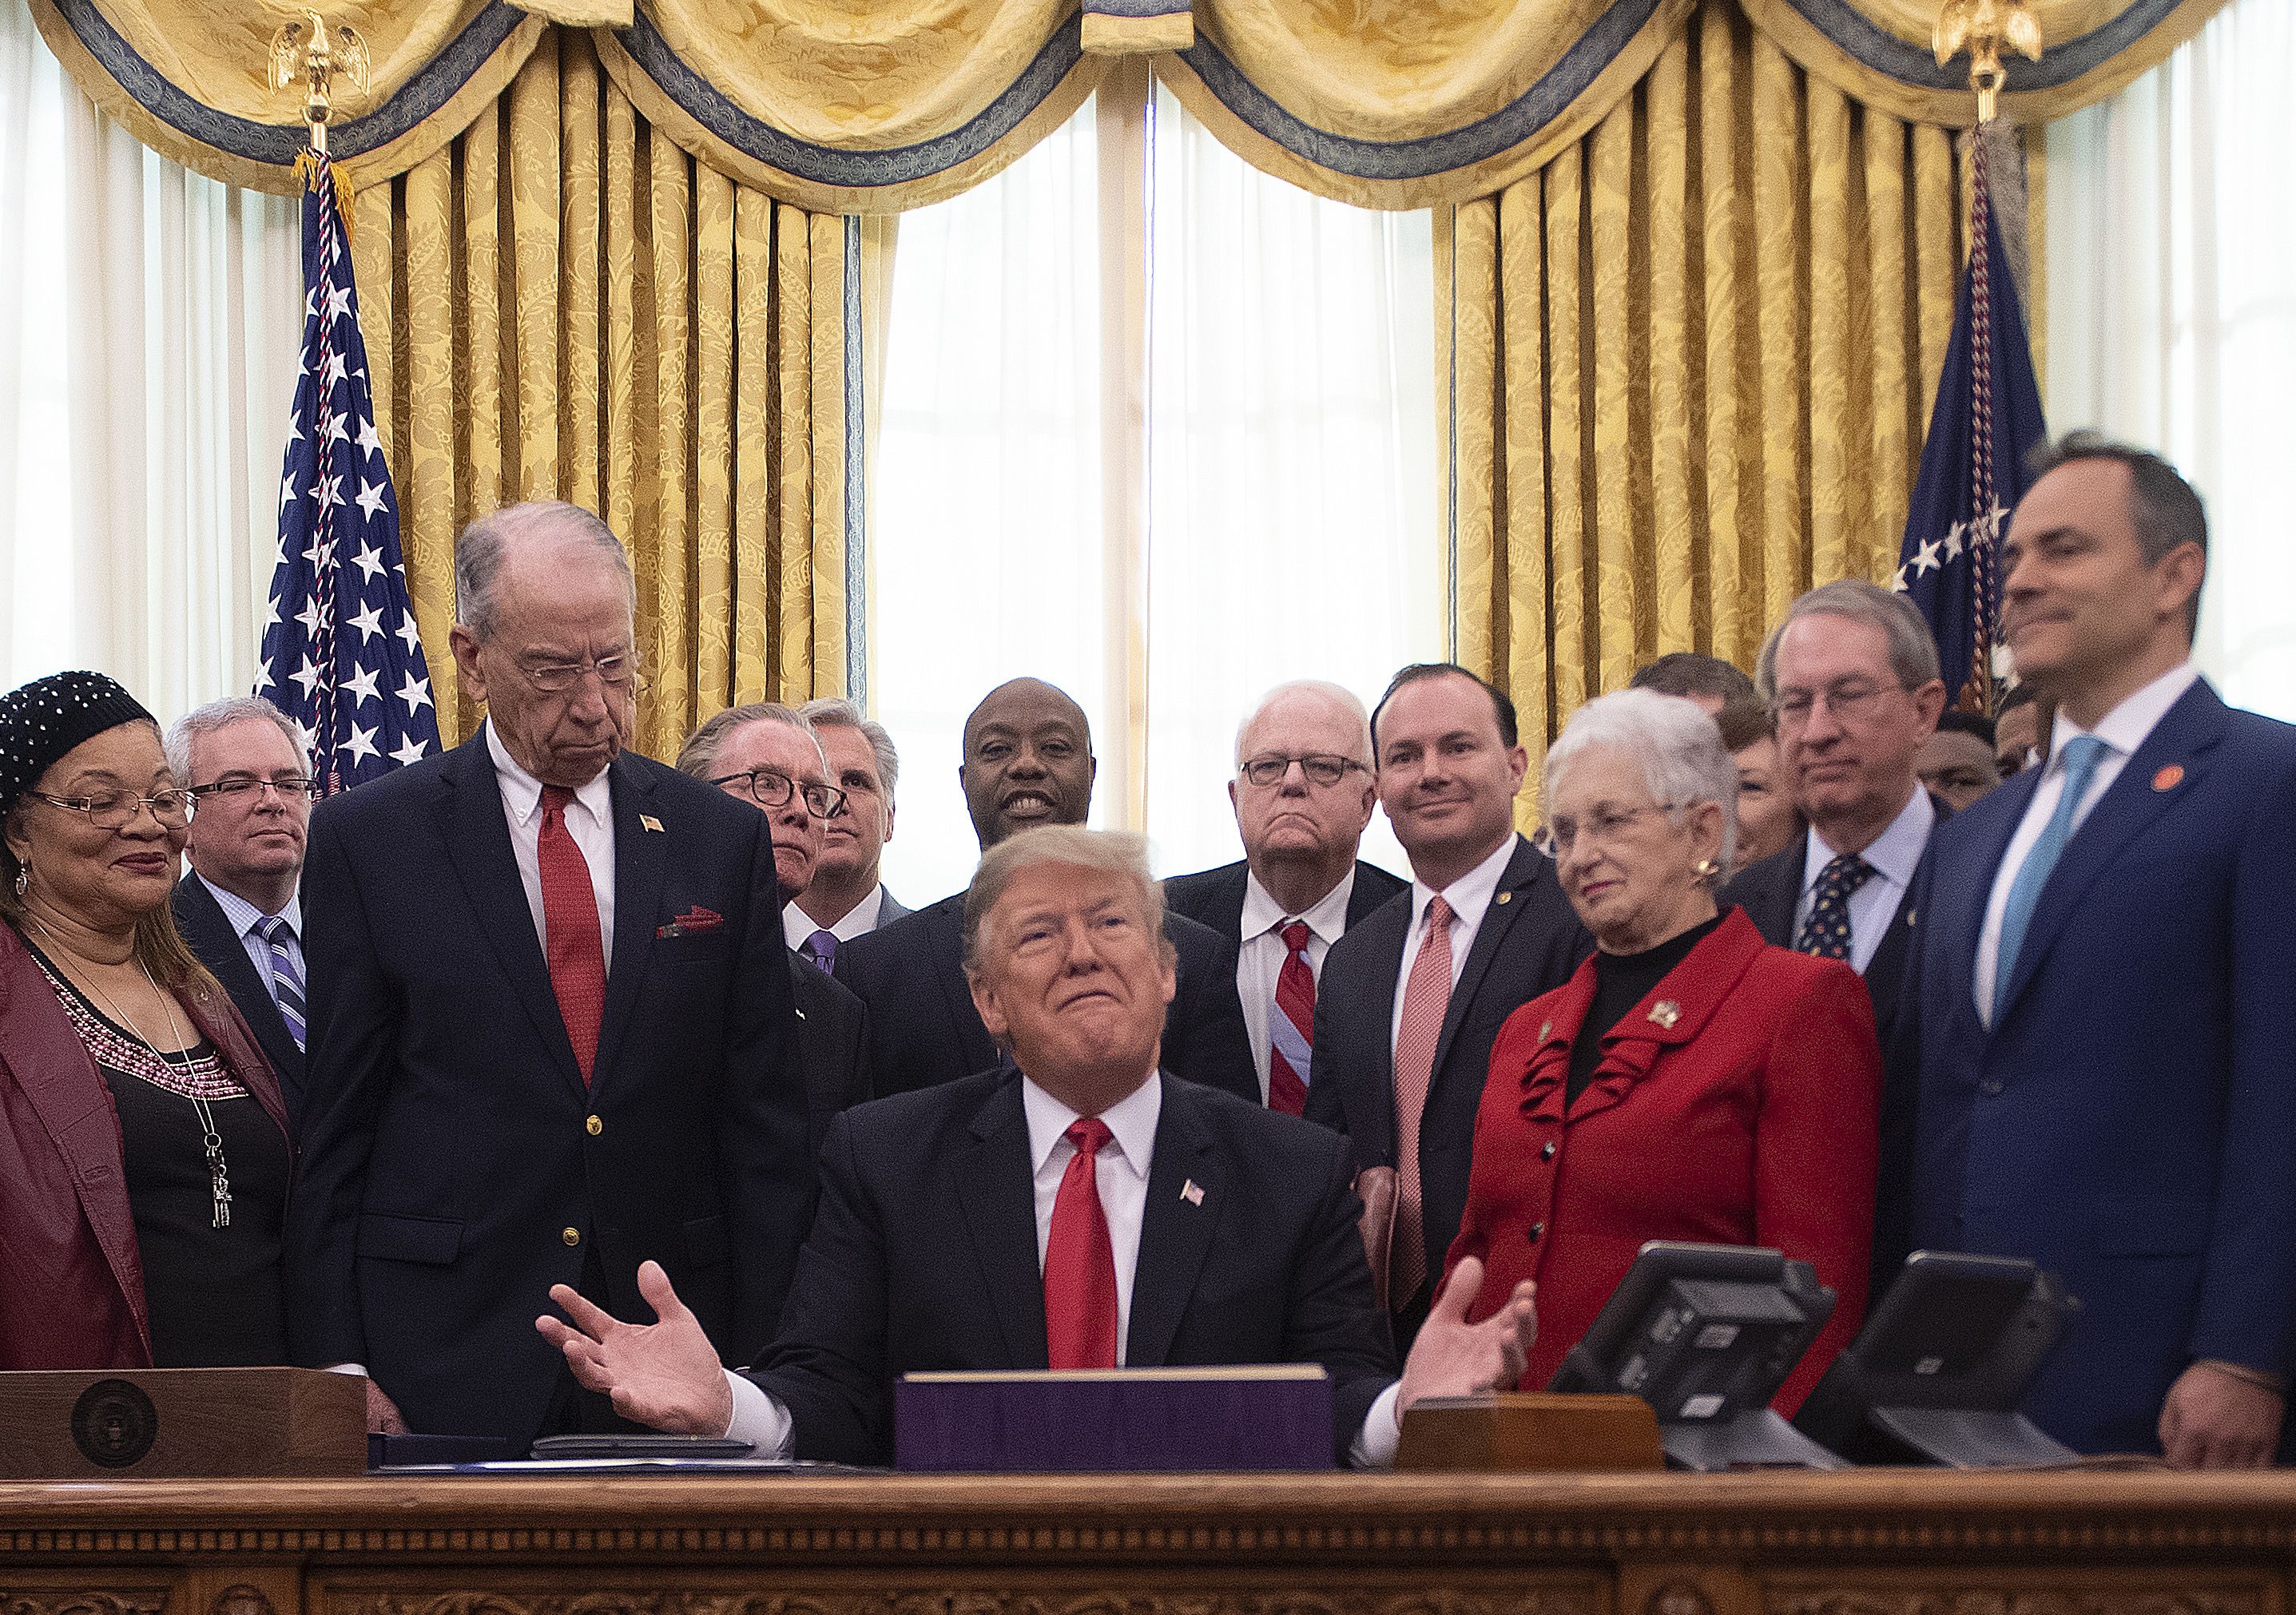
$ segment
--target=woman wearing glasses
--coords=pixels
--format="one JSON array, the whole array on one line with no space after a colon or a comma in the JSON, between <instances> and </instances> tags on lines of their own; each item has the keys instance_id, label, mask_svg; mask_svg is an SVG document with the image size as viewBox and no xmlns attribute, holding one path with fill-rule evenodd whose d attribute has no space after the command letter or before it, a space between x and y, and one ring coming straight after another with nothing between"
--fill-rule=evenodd
<instances>
[{"instance_id":1,"label":"woman wearing glasses","mask_svg":"<svg viewBox=\"0 0 2296 1615\"><path fill-rule=\"evenodd\" d=\"M291 1158L284 1111L274 1075L228 997L181 940L169 910L192 803L170 774L153 718L124 688L100 674L70 671L32 682L0 701L0 1369L228 1365L285 1361L279 1244Z\"/></svg>"},{"instance_id":2,"label":"woman wearing glasses","mask_svg":"<svg viewBox=\"0 0 2296 1615\"><path fill-rule=\"evenodd\" d=\"M1466 1212L1447 1262L1472 1254L1486 1264L1476 1318L1500 1306L1521 1279L1537 1281L1539 1331L1522 1384L1539 1389L1586 1332L1646 1240L1767 1246L1809 1263L1839 1299L1827 1327L1776 1399L1791 1414L1864 1315L1876 1168L1880 1063L1868 993L1849 965L1767 945L1741 910L1718 913L1714 892L1730 873L1739 777L1712 722L1687 701L1631 689L1592 701L1573 716L1545 759L1546 824L1536 840L1555 858L1561 884L1599 949L1566 984L1515 1011L1497 1037L1476 1124Z\"/></svg>"}]
</instances>

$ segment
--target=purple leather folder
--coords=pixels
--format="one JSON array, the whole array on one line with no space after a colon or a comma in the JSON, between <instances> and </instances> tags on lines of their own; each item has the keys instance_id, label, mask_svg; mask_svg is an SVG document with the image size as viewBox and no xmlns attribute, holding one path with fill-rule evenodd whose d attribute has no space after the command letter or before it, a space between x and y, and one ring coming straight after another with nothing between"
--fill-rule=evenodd
<instances>
[{"instance_id":1,"label":"purple leather folder","mask_svg":"<svg viewBox=\"0 0 2296 1615\"><path fill-rule=\"evenodd\" d=\"M983 1472L1295 1471L1331 1469L1334 1463L1333 1394L1324 1369L1311 1365L1199 1369L912 1373L896 1384L896 1467L902 1471Z\"/></svg>"}]
</instances>

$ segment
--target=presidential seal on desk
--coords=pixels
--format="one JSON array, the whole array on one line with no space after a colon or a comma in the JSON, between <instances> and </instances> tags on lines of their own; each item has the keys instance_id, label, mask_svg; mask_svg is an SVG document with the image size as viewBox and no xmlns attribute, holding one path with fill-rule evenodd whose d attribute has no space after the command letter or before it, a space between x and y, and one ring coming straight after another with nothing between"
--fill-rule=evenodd
<instances>
[{"instance_id":1,"label":"presidential seal on desk","mask_svg":"<svg viewBox=\"0 0 2296 1615\"><path fill-rule=\"evenodd\" d=\"M159 1430L158 1413L150 1397L142 1388L125 1379L109 1378L89 1386L74 1405L70 1424L78 1452L93 1464L110 1469L126 1468L137 1463L150 1451Z\"/></svg>"}]
</instances>

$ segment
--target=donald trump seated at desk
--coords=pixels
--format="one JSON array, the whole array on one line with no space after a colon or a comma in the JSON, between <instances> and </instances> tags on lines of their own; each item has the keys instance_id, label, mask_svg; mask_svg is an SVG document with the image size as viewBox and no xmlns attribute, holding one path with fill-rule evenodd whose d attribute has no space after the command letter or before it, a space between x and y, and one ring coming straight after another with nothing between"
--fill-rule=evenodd
<instances>
[{"instance_id":1,"label":"donald trump seated at desk","mask_svg":"<svg viewBox=\"0 0 2296 1615\"><path fill-rule=\"evenodd\" d=\"M1397 1381L1386 1324L1374 1306L1345 1141L1324 1129L1158 1071L1159 1041L1176 974L1160 896L1138 837L1058 826L1013 836L985 854L965 900L965 969L980 1017L1018 1066L863 1105L836 1119L823 1147L821 1202L778 1336L750 1371L728 1373L660 1268L648 1267L639 1283L659 1323L621 1323L562 1284L549 1292L572 1322L537 1320L578 1378L630 1419L667 1431L753 1439L759 1454L879 1464L890 1459L894 1381L910 1371L1320 1363L1335 1388L1335 1455L1365 1466L1392 1460L1402 1410L1419 1397L1459 1395L1515 1383L1536 1330L1528 1283L1482 1324L1466 1324L1481 1265L1462 1262Z\"/></svg>"}]
</instances>

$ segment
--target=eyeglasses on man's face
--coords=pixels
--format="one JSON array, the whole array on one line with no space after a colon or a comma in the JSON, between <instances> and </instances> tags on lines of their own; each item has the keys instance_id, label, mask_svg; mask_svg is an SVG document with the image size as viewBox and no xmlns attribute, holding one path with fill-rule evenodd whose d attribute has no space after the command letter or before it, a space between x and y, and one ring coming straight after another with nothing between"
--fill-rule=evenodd
<instances>
[{"instance_id":1,"label":"eyeglasses on man's face","mask_svg":"<svg viewBox=\"0 0 2296 1615\"><path fill-rule=\"evenodd\" d=\"M274 793L283 802L316 800L322 793L313 777L299 774L282 774L266 779L245 775L228 775L209 784L188 788L185 792L196 804L254 808L262 800L264 791Z\"/></svg>"},{"instance_id":2,"label":"eyeglasses on man's face","mask_svg":"<svg viewBox=\"0 0 2296 1615\"><path fill-rule=\"evenodd\" d=\"M1338 755L1316 753L1294 756L1270 753L1255 757L1243 763L1240 771L1246 782L1256 787L1269 788L1280 784L1296 762L1310 784L1327 788L1339 785L1350 771L1370 772L1365 764Z\"/></svg>"},{"instance_id":3,"label":"eyeglasses on man's face","mask_svg":"<svg viewBox=\"0 0 2296 1615\"><path fill-rule=\"evenodd\" d=\"M1882 696L1891 692L1904 690L1901 685L1878 683L1870 679L1852 677L1834 681L1820 689L1790 687L1780 689L1770 708L1779 727L1796 729L1808 726L1821 701L1837 722L1854 725L1873 715Z\"/></svg>"},{"instance_id":4,"label":"eyeglasses on man's face","mask_svg":"<svg viewBox=\"0 0 2296 1615\"><path fill-rule=\"evenodd\" d=\"M555 661L513 659L513 664L533 690L548 694L564 694L573 690L587 674L594 674L603 688L618 693L643 691L646 686L635 652L621 652L578 661Z\"/></svg>"},{"instance_id":5,"label":"eyeglasses on man's face","mask_svg":"<svg viewBox=\"0 0 2296 1615\"><path fill-rule=\"evenodd\" d=\"M845 791L824 783L800 785L786 774L772 768L761 767L709 778L709 783L722 789L734 788L747 795L762 808L771 809L785 807L800 790L808 812L816 818L829 819L843 809L847 799Z\"/></svg>"},{"instance_id":6,"label":"eyeglasses on man's face","mask_svg":"<svg viewBox=\"0 0 2296 1615\"><path fill-rule=\"evenodd\" d=\"M172 787L148 797L125 791L108 791L83 796L63 797L34 791L27 793L52 806L84 815L95 828L111 831L126 828L147 808L162 829L183 829L188 823L192 808L192 793Z\"/></svg>"}]
</instances>

